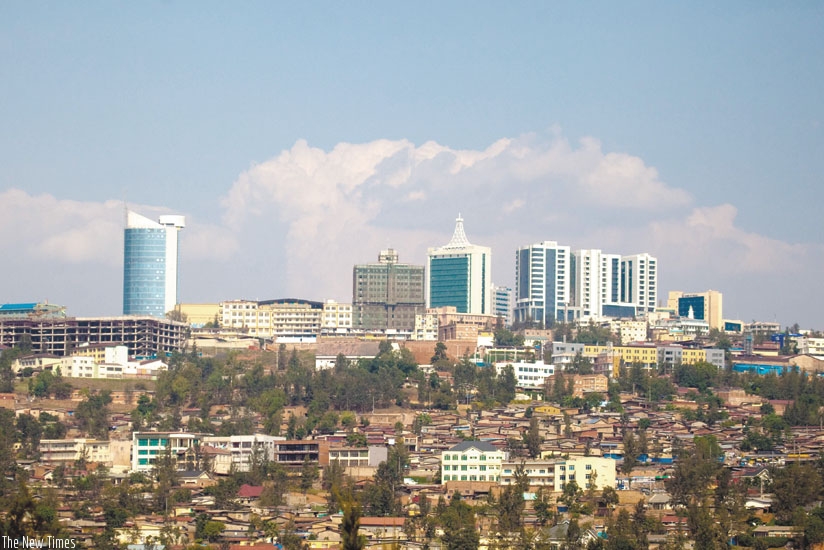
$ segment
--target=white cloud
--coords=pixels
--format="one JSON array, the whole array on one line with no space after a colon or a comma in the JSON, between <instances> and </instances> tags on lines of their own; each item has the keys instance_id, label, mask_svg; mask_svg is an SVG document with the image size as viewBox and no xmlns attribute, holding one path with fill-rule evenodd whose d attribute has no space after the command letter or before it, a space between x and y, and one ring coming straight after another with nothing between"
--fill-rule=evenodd
<instances>
[{"instance_id":1,"label":"white cloud","mask_svg":"<svg viewBox=\"0 0 824 550\"><path fill-rule=\"evenodd\" d=\"M661 249L673 248L682 251L685 260L705 265L712 260L715 270L737 274L796 272L803 267L814 245L788 243L759 234L745 231L734 224L738 209L729 203L717 206L694 208L685 219L656 222L652 224L655 246Z\"/></svg>"},{"instance_id":2,"label":"white cloud","mask_svg":"<svg viewBox=\"0 0 824 550\"><path fill-rule=\"evenodd\" d=\"M648 251L667 260L663 273L695 273L694 266L701 266L711 287L713 272L724 285L730 276L777 271L780 265L802 265L810 255L809 247L783 242L736 227L734 207L727 205L714 207L698 206L688 191L666 185L657 170L636 156L604 150L598 139L584 138L574 146L556 129L547 136L534 134L499 140L482 150L457 150L430 141L419 146L405 140L352 144L342 143L327 152L299 141L291 148L241 174L223 199L226 220L241 236L267 227L280 236L284 254L280 268L285 274L269 293L350 300L352 264L373 261L379 249L392 246L400 251L403 261L423 263L427 248L448 242L457 212L462 212L470 242L493 246L493 279L500 283L512 283L512 253L517 246L546 239L557 240L580 248L595 247L624 254ZM726 265L708 266L709 258L724 258Z\"/></svg>"},{"instance_id":3,"label":"white cloud","mask_svg":"<svg viewBox=\"0 0 824 550\"><path fill-rule=\"evenodd\" d=\"M123 210L122 204L115 201L92 203L58 199L48 194L34 196L17 189L11 189L0 193L0 234L15 237L6 240L1 246L36 261L51 262L83 263L92 262L109 265L122 264L122 260L110 253L117 243L122 243Z\"/></svg>"},{"instance_id":4,"label":"white cloud","mask_svg":"<svg viewBox=\"0 0 824 550\"><path fill-rule=\"evenodd\" d=\"M547 136L535 134L501 139L482 150L457 150L430 141L419 146L405 140L382 140L359 144L340 143L328 152L301 142L240 174L220 200L224 210L221 222L210 222L195 212L176 212L187 216L187 226L181 235L181 298L187 301L287 297L351 300L352 265L376 260L379 249L394 247L404 262L424 263L427 248L448 243L456 215L462 212L469 241L493 247L493 282L512 285L514 248L542 240L555 240L576 248L597 248L618 253L650 252L661 259L661 290L713 288L725 291L725 302L745 312L749 306L779 309L790 296L774 294L790 275L796 288L817 285L816 274L824 270L824 246L787 242L741 228L734 205L698 205L687 191L666 185L655 168L636 156L604 150L598 140L587 137L574 146L556 129ZM0 255L15 259L14 268L0 271L0 288L22 300L67 296L91 303L108 302L107 315L119 311L122 270L123 205L120 201L79 202L12 189L0 192ZM812 312L824 306L814 294L797 305ZM150 218L169 211L158 206L132 207Z\"/></svg>"}]
</instances>

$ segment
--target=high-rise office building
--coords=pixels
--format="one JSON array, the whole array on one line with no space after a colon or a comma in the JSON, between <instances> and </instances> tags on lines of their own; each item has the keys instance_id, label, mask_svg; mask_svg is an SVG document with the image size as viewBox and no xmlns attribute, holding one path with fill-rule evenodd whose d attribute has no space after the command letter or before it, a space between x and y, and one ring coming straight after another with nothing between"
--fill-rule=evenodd
<instances>
[{"instance_id":1,"label":"high-rise office building","mask_svg":"<svg viewBox=\"0 0 824 550\"><path fill-rule=\"evenodd\" d=\"M598 317L604 314L604 306L615 306L620 304L620 255L605 253L597 249L581 249L573 252L571 260L572 269L571 278L571 298L570 303L578 309L582 318Z\"/></svg>"},{"instance_id":2,"label":"high-rise office building","mask_svg":"<svg viewBox=\"0 0 824 550\"><path fill-rule=\"evenodd\" d=\"M428 249L426 288L427 305L431 308L454 306L458 313L466 313L492 315L494 311L491 278L491 248L472 244L467 239L463 225L463 220L459 215L452 238L445 246Z\"/></svg>"},{"instance_id":3,"label":"high-rise office building","mask_svg":"<svg viewBox=\"0 0 824 550\"><path fill-rule=\"evenodd\" d=\"M657 259L646 253L621 257L621 302L635 305L639 313L654 311L657 304L657 286L658 272Z\"/></svg>"},{"instance_id":4,"label":"high-rise office building","mask_svg":"<svg viewBox=\"0 0 824 550\"><path fill-rule=\"evenodd\" d=\"M124 242L124 273L123 314L128 315L148 315L161 318L176 305L178 280L178 233L185 225L184 216L170 215L160 216L157 223L134 212L128 211Z\"/></svg>"},{"instance_id":5,"label":"high-rise office building","mask_svg":"<svg viewBox=\"0 0 824 550\"><path fill-rule=\"evenodd\" d=\"M513 293L511 288L493 285L494 315L501 318L505 326L509 326L512 324L513 316Z\"/></svg>"},{"instance_id":6,"label":"high-rise office building","mask_svg":"<svg viewBox=\"0 0 824 550\"><path fill-rule=\"evenodd\" d=\"M605 253L597 249L583 249L572 252L569 246L560 245L554 241L544 241L516 250L515 322L542 322L546 327L557 321L609 317L633 317L637 314L654 311L657 298L657 259L647 254L624 256Z\"/></svg>"},{"instance_id":7,"label":"high-rise office building","mask_svg":"<svg viewBox=\"0 0 824 550\"><path fill-rule=\"evenodd\" d=\"M353 271L352 327L363 329L387 329L414 330L416 315L425 313L425 285L424 266L399 263L399 255L394 249L380 251L377 263L355 265Z\"/></svg>"},{"instance_id":8,"label":"high-rise office building","mask_svg":"<svg viewBox=\"0 0 824 550\"><path fill-rule=\"evenodd\" d=\"M515 291L515 301L514 318L516 323L537 322L549 327L556 322L564 319L570 305L571 296L570 292L572 271L570 247L560 245L554 241L544 241L516 250Z\"/></svg>"}]
</instances>

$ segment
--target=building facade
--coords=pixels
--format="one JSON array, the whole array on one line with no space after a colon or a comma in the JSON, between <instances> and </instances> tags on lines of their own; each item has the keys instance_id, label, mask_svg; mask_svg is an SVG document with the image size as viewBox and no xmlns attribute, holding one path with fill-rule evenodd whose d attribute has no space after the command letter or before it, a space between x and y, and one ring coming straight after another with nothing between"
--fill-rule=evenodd
<instances>
[{"instance_id":1,"label":"building facade","mask_svg":"<svg viewBox=\"0 0 824 550\"><path fill-rule=\"evenodd\" d=\"M399 263L399 255L393 248L380 251L377 263L355 265L353 271L353 296L352 300L353 314L353 327L366 330L387 329L412 330L415 325L415 316L425 312L425 279L424 266Z\"/></svg>"},{"instance_id":2,"label":"building facade","mask_svg":"<svg viewBox=\"0 0 824 550\"><path fill-rule=\"evenodd\" d=\"M456 225L451 241L444 246L428 249L426 280L426 293L427 307L434 308L453 306L460 313L492 315L494 306L492 297L491 270L491 248L473 245L467 239L463 225L463 219L459 216L456 221Z\"/></svg>"},{"instance_id":3,"label":"building facade","mask_svg":"<svg viewBox=\"0 0 824 550\"><path fill-rule=\"evenodd\" d=\"M220 302L220 328L225 329L232 329L254 336L265 338L273 338L281 342L290 341L315 340L320 333L324 314L324 303L298 299L279 299L262 301L237 300Z\"/></svg>"},{"instance_id":4,"label":"building facade","mask_svg":"<svg viewBox=\"0 0 824 550\"><path fill-rule=\"evenodd\" d=\"M493 313L496 317L501 318L506 327L511 326L513 321L513 290L509 287L493 285L493 294L494 306Z\"/></svg>"},{"instance_id":5,"label":"building facade","mask_svg":"<svg viewBox=\"0 0 824 550\"><path fill-rule=\"evenodd\" d=\"M547 327L567 317L571 299L571 254L569 246L562 246L554 241L545 241L528 246L516 250L514 321L519 323L538 322Z\"/></svg>"},{"instance_id":6,"label":"building facade","mask_svg":"<svg viewBox=\"0 0 824 550\"><path fill-rule=\"evenodd\" d=\"M607 254L597 249L582 249L574 252L571 259L572 270L571 287L572 303L582 319L599 318L605 314L605 306L622 306L620 296L621 287L620 268L621 257L616 254Z\"/></svg>"},{"instance_id":7,"label":"building facade","mask_svg":"<svg viewBox=\"0 0 824 550\"><path fill-rule=\"evenodd\" d=\"M133 432L132 437L132 457L131 470L135 472L151 472L158 459L168 452L174 461L178 470L191 470L196 468L198 459L198 449L206 434L183 432Z\"/></svg>"},{"instance_id":8,"label":"building facade","mask_svg":"<svg viewBox=\"0 0 824 550\"><path fill-rule=\"evenodd\" d=\"M231 457L231 470L243 472L248 472L255 461L259 463L264 460L273 461L275 457L276 442L285 440L285 437L280 437L263 434L254 434L250 435L216 436L204 436L202 443L211 447L229 452Z\"/></svg>"},{"instance_id":9,"label":"building facade","mask_svg":"<svg viewBox=\"0 0 824 550\"><path fill-rule=\"evenodd\" d=\"M501 485L512 485L516 483L516 473L521 467L527 477L530 487L545 487L556 492L562 492L567 483L575 481L578 486L585 490L591 487L595 489L602 489L606 487L616 488L616 461L610 458L590 456L571 456L565 459L549 457L538 459L522 461L506 461L502 464Z\"/></svg>"},{"instance_id":10,"label":"building facade","mask_svg":"<svg viewBox=\"0 0 824 550\"><path fill-rule=\"evenodd\" d=\"M657 304L658 288L658 265L657 258L645 253L621 257L621 302L635 305L639 312L654 312Z\"/></svg>"},{"instance_id":11,"label":"building facade","mask_svg":"<svg viewBox=\"0 0 824 550\"><path fill-rule=\"evenodd\" d=\"M185 218L181 216L160 216L157 223L134 212L128 211L124 239L124 274L123 311L124 315L147 315L155 317L164 317L166 313L172 310L177 302L178 272L178 233L185 225Z\"/></svg>"},{"instance_id":12,"label":"building facade","mask_svg":"<svg viewBox=\"0 0 824 550\"><path fill-rule=\"evenodd\" d=\"M501 465L508 457L508 453L500 450L490 443L479 441L464 441L441 453L442 484L451 481L475 481L500 482Z\"/></svg>"},{"instance_id":13,"label":"building facade","mask_svg":"<svg viewBox=\"0 0 824 550\"><path fill-rule=\"evenodd\" d=\"M706 321L711 329L718 329L720 330L724 328L723 317L723 298L722 293L712 290L699 293L686 293L679 291L670 291L668 298L668 308L675 310L679 317L689 318Z\"/></svg>"},{"instance_id":14,"label":"building facade","mask_svg":"<svg viewBox=\"0 0 824 550\"><path fill-rule=\"evenodd\" d=\"M655 310L657 295L657 259L647 254L620 257L616 254L607 254L598 249L582 249L572 252L569 246L561 245L554 241L544 241L516 250L515 322L539 322L548 327L558 321L588 320L609 317L627 318Z\"/></svg>"},{"instance_id":15,"label":"building facade","mask_svg":"<svg viewBox=\"0 0 824 550\"><path fill-rule=\"evenodd\" d=\"M173 352L180 351L184 348L187 326L183 323L152 317L120 316L116 317L84 318L49 318L43 319L21 318L0 319L0 345L17 346L23 340L29 339L33 351L61 356L65 356L84 344L120 344L126 346L133 357L144 358L162 356Z\"/></svg>"},{"instance_id":16,"label":"building facade","mask_svg":"<svg viewBox=\"0 0 824 550\"><path fill-rule=\"evenodd\" d=\"M321 324L321 331L328 330L332 331L340 329L351 329L353 325L353 308L351 304L339 303L333 300L327 300L323 305Z\"/></svg>"},{"instance_id":17,"label":"building facade","mask_svg":"<svg viewBox=\"0 0 824 550\"><path fill-rule=\"evenodd\" d=\"M500 378L507 366L512 366L516 381L517 387L527 389L543 389L547 378L553 376L555 371L555 366L551 364L546 364L542 361L536 361L532 363L524 362L499 362L495 364L497 374Z\"/></svg>"}]
</instances>

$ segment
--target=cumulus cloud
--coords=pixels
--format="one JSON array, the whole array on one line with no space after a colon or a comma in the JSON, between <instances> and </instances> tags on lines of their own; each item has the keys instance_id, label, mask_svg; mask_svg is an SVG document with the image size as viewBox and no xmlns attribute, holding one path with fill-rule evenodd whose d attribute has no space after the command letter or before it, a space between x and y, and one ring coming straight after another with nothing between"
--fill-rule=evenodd
<instances>
[{"instance_id":1,"label":"cumulus cloud","mask_svg":"<svg viewBox=\"0 0 824 550\"><path fill-rule=\"evenodd\" d=\"M655 168L636 155L604 150L599 140L587 137L573 144L556 129L548 135L533 134L501 139L482 150L459 150L430 141L418 146L406 140L382 140L359 144L342 143L326 152L303 141L242 173L222 200L226 223L242 236L269 227L280 240L283 255L269 293L350 300L352 264L374 261L379 249L392 246L400 251L403 261L424 263L427 248L447 243L457 214L462 212L470 242L493 246L493 279L499 284L512 284L514 248L542 240L556 240L577 248L596 248L627 254L648 251L668 261L663 273L695 273L694 266L701 266L709 287L730 284L730 277L777 271L780 265L803 269L815 255L808 245L787 243L738 228L735 223L736 211L732 205L699 206L688 191L667 185ZM709 258L725 258L723 265L711 266ZM712 273L718 274L718 284L713 284ZM683 282L673 276L673 287Z\"/></svg>"},{"instance_id":2,"label":"cumulus cloud","mask_svg":"<svg viewBox=\"0 0 824 550\"><path fill-rule=\"evenodd\" d=\"M707 265L711 260L717 270L734 274L795 272L802 269L812 245L785 242L752 232L745 231L735 225L737 208L729 203L716 206L694 208L685 219L655 222L651 223L656 247L662 249L674 248L682 251L686 258L697 264Z\"/></svg>"},{"instance_id":3,"label":"cumulus cloud","mask_svg":"<svg viewBox=\"0 0 824 550\"><path fill-rule=\"evenodd\" d=\"M91 262L111 265L123 262L111 254L111 250L122 240L123 210L122 204L115 201L93 203L68 200L59 200L49 194L31 195L18 189L11 189L0 193L0 234L15 237L5 240L2 246L17 255L21 254L32 260L83 263Z\"/></svg>"},{"instance_id":4,"label":"cumulus cloud","mask_svg":"<svg viewBox=\"0 0 824 550\"><path fill-rule=\"evenodd\" d=\"M480 150L460 150L429 141L418 146L408 140L378 140L361 144L340 143L327 152L302 141L241 173L218 200L224 211L220 222L207 221L197 212L174 212L187 216L187 226L181 235L181 298L185 301L288 297L351 301L353 264L376 261L380 249L395 247L404 262L424 263L427 248L448 243L457 213L462 213L469 241L493 247L493 282L512 285L514 278L513 254L517 247L544 240L555 240L576 248L597 248L620 254L649 252L661 258L661 290L717 288L727 293L725 304L758 305L790 273L802 284L817 285L813 275L824 269L824 249L818 244L788 243L739 227L735 206L698 204L688 191L667 185L656 168L635 155L605 150L597 139L587 137L573 144L558 131L500 139ZM19 259L19 269L2 271L2 286L20 299L38 299L46 293L35 286L66 287L64 295L105 293L109 306L103 314L119 310L124 207L120 201L78 202L11 189L0 193L0 254ZM149 205L132 207L152 219L169 210ZM800 308L823 307L820 299L798 304Z\"/></svg>"}]
</instances>

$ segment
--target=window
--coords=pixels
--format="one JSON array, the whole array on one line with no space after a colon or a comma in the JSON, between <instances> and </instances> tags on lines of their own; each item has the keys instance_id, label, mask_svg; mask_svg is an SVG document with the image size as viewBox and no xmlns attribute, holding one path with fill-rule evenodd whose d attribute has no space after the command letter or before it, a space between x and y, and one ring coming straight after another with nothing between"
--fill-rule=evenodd
<instances>
[{"instance_id":1,"label":"window","mask_svg":"<svg viewBox=\"0 0 824 550\"><path fill-rule=\"evenodd\" d=\"M592 469L592 465L591 464L587 464L585 468L585 469L589 471L590 470Z\"/></svg>"},{"instance_id":2,"label":"window","mask_svg":"<svg viewBox=\"0 0 824 550\"><path fill-rule=\"evenodd\" d=\"M480 471L486 471L486 465L482 465L478 468L480 468Z\"/></svg>"},{"instance_id":3,"label":"window","mask_svg":"<svg viewBox=\"0 0 824 550\"><path fill-rule=\"evenodd\" d=\"M466 471L467 469L467 465L461 465L461 471Z\"/></svg>"}]
</instances>

